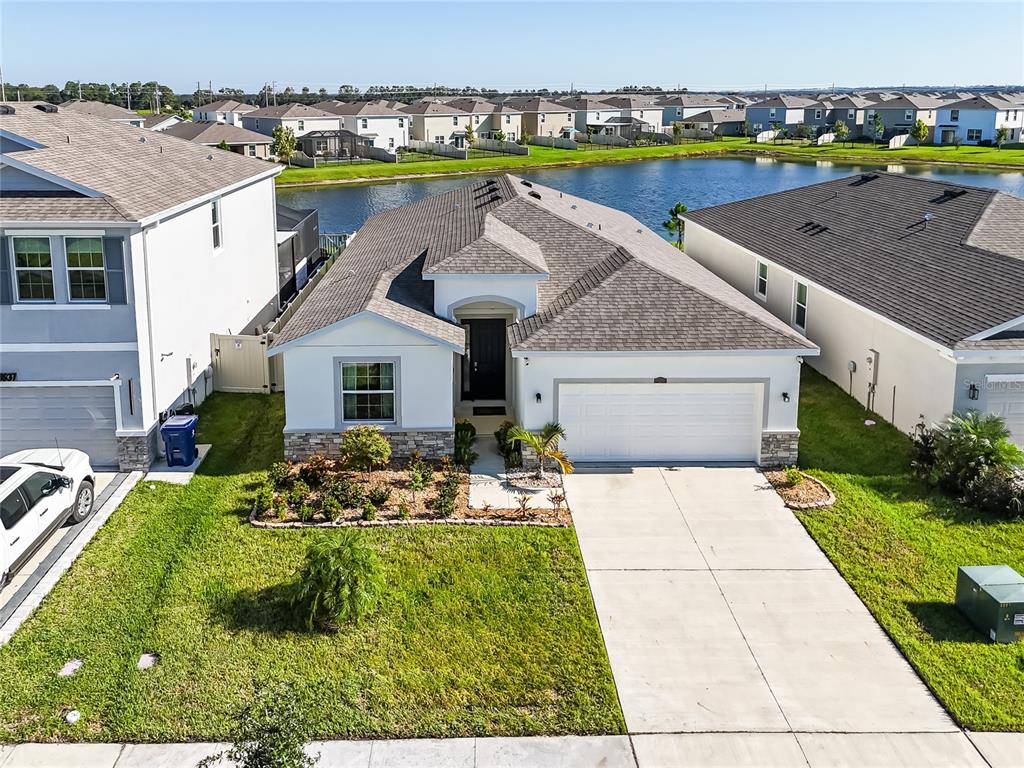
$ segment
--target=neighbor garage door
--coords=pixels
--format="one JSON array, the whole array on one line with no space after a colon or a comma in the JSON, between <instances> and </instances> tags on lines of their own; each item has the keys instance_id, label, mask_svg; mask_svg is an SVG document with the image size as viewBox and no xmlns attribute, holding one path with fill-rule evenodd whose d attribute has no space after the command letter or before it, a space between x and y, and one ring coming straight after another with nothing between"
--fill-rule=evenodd
<instances>
[{"instance_id":1,"label":"neighbor garage door","mask_svg":"<svg viewBox=\"0 0 1024 768\"><path fill-rule=\"evenodd\" d=\"M756 461L759 453L763 397L761 384L745 383L588 383L560 383L558 391L558 419L566 430L565 451L575 461L662 461L667 462Z\"/></svg>"},{"instance_id":2,"label":"neighbor garage door","mask_svg":"<svg viewBox=\"0 0 1024 768\"><path fill-rule=\"evenodd\" d=\"M1019 446L1024 448L1024 377L1019 377L1019 380L1004 380L1012 377L989 377L987 394L988 404L987 409L989 413L993 413L1002 417L1011 434L1011 439Z\"/></svg>"},{"instance_id":3,"label":"neighbor garage door","mask_svg":"<svg viewBox=\"0 0 1024 768\"><path fill-rule=\"evenodd\" d=\"M56 439L61 447L80 449L88 454L94 467L109 468L117 466L116 421L113 386L1 386L0 391L0 456L28 448L53 447Z\"/></svg>"}]
</instances>

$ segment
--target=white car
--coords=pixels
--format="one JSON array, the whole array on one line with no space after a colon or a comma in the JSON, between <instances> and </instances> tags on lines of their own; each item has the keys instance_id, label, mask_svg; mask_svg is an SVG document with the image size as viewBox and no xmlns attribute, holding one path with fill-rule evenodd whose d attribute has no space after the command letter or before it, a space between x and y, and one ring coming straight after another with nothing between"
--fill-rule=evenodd
<instances>
[{"instance_id":1,"label":"white car","mask_svg":"<svg viewBox=\"0 0 1024 768\"><path fill-rule=\"evenodd\" d=\"M18 570L44 541L68 519L77 523L87 518L92 511L94 499L95 476L87 455L80 450L54 449L26 449L0 458L0 586Z\"/></svg>"}]
</instances>

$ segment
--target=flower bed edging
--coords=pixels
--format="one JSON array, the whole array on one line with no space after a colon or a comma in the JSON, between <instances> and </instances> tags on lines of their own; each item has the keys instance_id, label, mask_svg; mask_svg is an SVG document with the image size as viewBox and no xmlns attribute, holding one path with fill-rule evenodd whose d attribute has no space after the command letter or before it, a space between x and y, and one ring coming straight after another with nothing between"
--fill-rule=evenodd
<instances>
[{"instance_id":1,"label":"flower bed edging","mask_svg":"<svg viewBox=\"0 0 1024 768\"><path fill-rule=\"evenodd\" d=\"M827 494L827 498L817 502L802 503L798 502L787 502L782 498L787 507L792 509L799 510L820 509L830 507L834 505L836 501L836 497L830 488L822 481L806 473L802 472L800 474L807 480L815 483L825 490Z\"/></svg>"},{"instance_id":2,"label":"flower bed edging","mask_svg":"<svg viewBox=\"0 0 1024 768\"><path fill-rule=\"evenodd\" d=\"M537 527L568 528L570 524L557 522L462 518L397 519L393 520L354 520L323 522L313 522L291 521L283 522L265 521L257 519L258 511L255 503L248 519L251 525L258 528L267 529L337 528L358 527L392 527L426 525L473 525L489 527Z\"/></svg>"}]
</instances>

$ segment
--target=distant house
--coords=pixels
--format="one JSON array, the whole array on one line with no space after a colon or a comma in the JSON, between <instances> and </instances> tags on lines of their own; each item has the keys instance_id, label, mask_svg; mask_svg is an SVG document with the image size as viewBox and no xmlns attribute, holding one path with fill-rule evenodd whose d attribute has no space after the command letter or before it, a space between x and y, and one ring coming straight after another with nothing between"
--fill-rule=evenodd
<instances>
[{"instance_id":1,"label":"distant house","mask_svg":"<svg viewBox=\"0 0 1024 768\"><path fill-rule=\"evenodd\" d=\"M684 122L686 118L711 110L718 110L732 108L738 105L720 96L705 94L681 94L657 101L662 110L661 123L668 128L675 122Z\"/></svg>"},{"instance_id":2,"label":"distant house","mask_svg":"<svg viewBox=\"0 0 1024 768\"><path fill-rule=\"evenodd\" d=\"M717 108L694 114L675 122L681 125L684 130L689 130L711 134L715 136L740 136L744 134L746 116L745 110L735 109Z\"/></svg>"},{"instance_id":3,"label":"distant house","mask_svg":"<svg viewBox=\"0 0 1024 768\"><path fill-rule=\"evenodd\" d=\"M620 119L632 122L637 132L656 133L661 132L663 128L662 117L662 108L652 96L627 95L625 96L612 96L601 99L618 112Z\"/></svg>"},{"instance_id":4,"label":"distant house","mask_svg":"<svg viewBox=\"0 0 1024 768\"><path fill-rule=\"evenodd\" d=\"M256 106L229 99L226 99L194 107L192 111L194 121L220 122L242 127L242 116L257 110Z\"/></svg>"},{"instance_id":5,"label":"distant house","mask_svg":"<svg viewBox=\"0 0 1024 768\"><path fill-rule=\"evenodd\" d=\"M591 131L597 134L617 134L620 126L618 122L609 122L614 118L619 116L620 110L614 107L605 101L591 96L582 96L560 99L557 103L569 109L574 113L575 119L574 124L577 131L584 133Z\"/></svg>"},{"instance_id":6,"label":"distant house","mask_svg":"<svg viewBox=\"0 0 1024 768\"><path fill-rule=\"evenodd\" d=\"M256 158L269 159L271 139L267 136L226 123L184 121L163 130L163 133L207 146L217 147L225 143L230 151Z\"/></svg>"},{"instance_id":7,"label":"distant house","mask_svg":"<svg viewBox=\"0 0 1024 768\"><path fill-rule=\"evenodd\" d=\"M803 97L791 96L782 94L748 105L746 109L747 120L751 125L751 131L755 134L771 129L775 125L793 132L798 125L804 122L806 109L815 105L816 100Z\"/></svg>"},{"instance_id":8,"label":"distant house","mask_svg":"<svg viewBox=\"0 0 1024 768\"><path fill-rule=\"evenodd\" d=\"M380 101L344 102L334 100L317 103L315 107L341 118L340 128L369 140L370 145L394 153L401 147L407 146L410 138L410 118L407 114L389 106Z\"/></svg>"},{"instance_id":9,"label":"distant house","mask_svg":"<svg viewBox=\"0 0 1024 768\"><path fill-rule=\"evenodd\" d=\"M170 114L152 114L145 117L143 121L143 127L149 130L158 131L162 131L185 120L178 115Z\"/></svg>"},{"instance_id":10,"label":"distant house","mask_svg":"<svg viewBox=\"0 0 1024 768\"><path fill-rule=\"evenodd\" d=\"M331 130L313 131L305 134L297 139L297 146L299 150L309 157L315 157L335 159L348 159L359 156L358 146L367 147L373 146L373 139L367 136L362 136L345 129L335 129Z\"/></svg>"},{"instance_id":11,"label":"distant house","mask_svg":"<svg viewBox=\"0 0 1024 768\"><path fill-rule=\"evenodd\" d=\"M464 144L466 126L472 118L464 111L445 103L430 99L419 101L401 109L411 120L410 138L415 140L460 146Z\"/></svg>"},{"instance_id":12,"label":"distant house","mask_svg":"<svg viewBox=\"0 0 1024 768\"><path fill-rule=\"evenodd\" d=\"M938 109L947 103L940 99L916 94L901 94L891 99L880 102L866 109L865 118L868 123L872 123L875 114L879 115L884 129L882 139L887 140L896 135L907 134L920 118L928 128L928 135L924 140L925 144L934 141L934 136Z\"/></svg>"},{"instance_id":13,"label":"distant house","mask_svg":"<svg viewBox=\"0 0 1024 768\"><path fill-rule=\"evenodd\" d=\"M1021 224L1024 219L1024 200L1001 192L901 174L874 173L857 175L686 213L686 253L820 346L821 355L807 361L871 410L908 432L920 421L938 423L952 411L977 410L1003 416L1017 445L1024 446L1024 249Z\"/></svg>"},{"instance_id":14,"label":"distant house","mask_svg":"<svg viewBox=\"0 0 1024 768\"><path fill-rule=\"evenodd\" d=\"M62 110L86 114L111 120L115 122L136 127L144 127L144 118L137 113L117 105L98 101L78 100L72 100L59 105Z\"/></svg>"},{"instance_id":15,"label":"distant house","mask_svg":"<svg viewBox=\"0 0 1024 768\"><path fill-rule=\"evenodd\" d=\"M947 144L953 142L956 137L964 144L976 144L984 142L994 142L997 130L1004 127L1008 130L1007 143L1016 143L1021 141L1022 130L1024 130L1024 104L1014 103L1004 99L987 95L980 95L943 105L937 111L935 138L935 143Z\"/></svg>"},{"instance_id":16,"label":"distant house","mask_svg":"<svg viewBox=\"0 0 1024 768\"><path fill-rule=\"evenodd\" d=\"M450 100L448 104L471 115L475 132L478 137L485 138L492 138L500 131L504 136L506 141L516 141L522 134L522 113L513 107L506 104L496 104L479 97L469 97Z\"/></svg>"},{"instance_id":17,"label":"distant house","mask_svg":"<svg viewBox=\"0 0 1024 768\"><path fill-rule=\"evenodd\" d=\"M266 107L242 115L242 128L269 136L278 125L291 129L297 138L311 131L339 129L341 125L340 117L320 109L296 103Z\"/></svg>"},{"instance_id":18,"label":"distant house","mask_svg":"<svg viewBox=\"0 0 1024 768\"><path fill-rule=\"evenodd\" d=\"M522 96L505 99L502 103L522 113L523 132L536 136L571 137L576 131L575 109L539 96Z\"/></svg>"}]
</instances>

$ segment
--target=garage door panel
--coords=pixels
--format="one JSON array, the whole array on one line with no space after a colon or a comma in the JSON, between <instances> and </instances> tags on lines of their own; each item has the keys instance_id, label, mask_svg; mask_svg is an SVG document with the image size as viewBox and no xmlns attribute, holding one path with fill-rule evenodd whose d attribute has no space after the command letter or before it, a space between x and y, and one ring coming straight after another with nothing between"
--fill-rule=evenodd
<instances>
[{"instance_id":1,"label":"garage door panel","mask_svg":"<svg viewBox=\"0 0 1024 768\"><path fill-rule=\"evenodd\" d=\"M565 451L577 461L752 461L757 459L761 425L762 385L750 383L675 383L661 384L620 382L616 383L564 383L559 388L559 420L566 429Z\"/></svg>"},{"instance_id":2,"label":"garage door panel","mask_svg":"<svg viewBox=\"0 0 1024 768\"><path fill-rule=\"evenodd\" d=\"M61 447L80 449L87 453L94 467L117 467L116 414L112 388L104 386L81 386L77 387L0 387L0 456L27 448L52 447L58 440Z\"/></svg>"},{"instance_id":3,"label":"garage door panel","mask_svg":"<svg viewBox=\"0 0 1024 768\"><path fill-rule=\"evenodd\" d=\"M996 382L989 384L989 390L987 394L988 403L987 412L1000 416L1003 420L1010 432L1012 441L1020 447L1024 447L1024 382Z\"/></svg>"}]
</instances>

